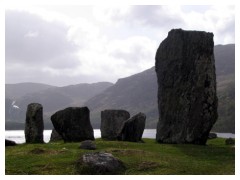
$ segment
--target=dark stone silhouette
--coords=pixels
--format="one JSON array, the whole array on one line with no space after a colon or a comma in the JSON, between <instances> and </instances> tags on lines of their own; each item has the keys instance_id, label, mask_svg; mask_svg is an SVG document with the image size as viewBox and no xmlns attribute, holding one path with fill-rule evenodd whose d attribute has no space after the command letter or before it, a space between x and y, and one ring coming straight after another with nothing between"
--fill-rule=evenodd
<instances>
[{"instance_id":1,"label":"dark stone silhouette","mask_svg":"<svg viewBox=\"0 0 240 180\"><path fill-rule=\"evenodd\" d=\"M217 138L217 134L215 133L209 133L208 138L209 139L213 139Z\"/></svg>"},{"instance_id":2,"label":"dark stone silhouette","mask_svg":"<svg viewBox=\"0 0 240 180\"><path fill-rule=\"evenodd\" d=\"M96 146L94 142L90 140L84 140L86 141L82 141L80 145L80 149L82 149L95 150L96 148Z\"/></svg>"},{"instance_id":3,"label":"dark stone silhouette","mask_svg":"<svg viewBox=\"0 0 240 180\"><path fill-rule=\"evenodd\" d=\"M9 140L5 139L5 146L16 146L17 145L16 142Z\"/></svg>"},{"instance_id":4,"label":"dark stone silhouette","mask_svg":"<svg viewBox=\"0 0 240 180\"><path fill-rule=\"evenodd\" d=\"M79 174L92 175L113 175L122 174L125 169L124 163L113 156L113 155L109 153L100 152L97 152L93 153L87 153L82 156L77 162L76 165L76 169Z\"/></svg>"},{"instance_id":5,"label":"dark stone silhouette","mask_svg":"<svg viewBox=\"0 0 240 180\"><path fill-rule=\"evenodd\" d=\"M143 113L139 113L137 114L131 118L125 121L122 126L118 135L118 140L134 142L138 142L141 141L143 132L145 127L146 117L147 116Z\"/></svg>"},{"instance_id":6,"label":"dark stone silhouette","mask_svg":"<svg viewBox=\"0 0 240 180\"><path fill-rule=\"evenodd\" d=\"M124 110L103 110L105 111L101 111L101 126L100 131L101 129L101 138L108 140L117 140L117 137L121 127L124 121L130 118L130 113Z\"/></svg>"},{"instance_id":7,"label":"dark stone silhouette","mask_svg":"<svg viewBox=\"0 0 240 180\"><path fill-rule=\"evenodd\" d=\"M44 143L43 138L44 123L43 122L43 108L41 104L36 103L32 103L28 105L26 115L25 131L25 135L26 143Z\"/></svg>"},{"instance_id":8,"label":"dark stone silhouette","mask_svg":"<svg viewBox=\"0 0 240 180\"><path fill-rule=\"evenodd\" d=\"M156 54L156 62L155 66L158 80L158 97L159 119L157 130L156 141L163 143L178 143L205 144L207 140L209 132L217 119L217 107L216 84L215 63L213 51L214 45L213 38L213 34L200 31L186 31L179 29L174 29L169 32L167 37L160 45Z\"/></svg>"},{"instance_id":9,"label":"dark stone silhouette","mask_svg":"<svg viewBox=\"0 0 240 180\"><path fill-rule=\"evenodd\" d=\"M89 115L89 111L88 107L70 107L63 110L61 110L57 112L53 115L51 116L51 120L55 129L62 137L65 142L78 142L86 140L94 140L93 129L90 122Z\"/></svg>"},{"instance_id":10,"label":"dark stone silhouette","mask_svg":"<svg viewBox=\"0 0 240 180\"><path fill-rule=\"evenodd\" d=\"M63 139L59 133L54 129L53 129L51 134L50 141L50 142L59 141L63 140Z\"/></svg>"}]
</instances>

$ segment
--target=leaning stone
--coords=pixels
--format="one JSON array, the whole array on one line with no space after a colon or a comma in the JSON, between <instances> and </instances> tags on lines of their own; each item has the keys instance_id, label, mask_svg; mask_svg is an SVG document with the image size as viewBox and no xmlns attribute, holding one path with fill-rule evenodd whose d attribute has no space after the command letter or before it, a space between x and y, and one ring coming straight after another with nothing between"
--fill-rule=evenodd
<instances>
[{"instance_id":1,"label":"leaning stone","mask_svg":"<svg viewBox=\"0 0 240 180\"><path fill-rule=\"evenodd\" d=\"M118 135L118 140L134 142L141 142L142 138L142 135L144 131L146 118L146 115L142 113L139 113L137 114L131 118L125 121L123 124L119 134Z\"/></svg>"},{"instance_id":2,"label":"leaning stone","mask_svg":"<svg viewBox=\"0 0 240 180\"><path fill-rule=\"evenodd\" d=\"M9 140L5 139L5 146L13 146L17 145L16 142Z\"/></svg>"},{"instance_id":3,"label":"leaning stone","mask_svg":"<svg viewBox=\"0 0 240 180\"><path fill-rule=\"evenodd\" d=\"M54 129L53 129L51 134L50 141L51 142L59 141L63 140L63 139L59 133Z\"/></svg>"},{"instance_id":4,"label":"leaning stone","mask_svg":"<svg viewBox=\"0 0 240 180\"><path fill-rule=\"evenodd\" d=\"M94 140L93 130L92 126L90 122L89 114L89 110L88 107L70 107L63 110L61 110L57 112L53 115L51 116L51 120L56 131L60 134L64 141L65 142L80 142L86 140Z\"/></svg>"},{"instance_id":5,"label":"leaning stone","mask_svg":"<svg viewBox=\"0 0 240 180\"><path fill-rule=\"evenodd\" d=\"M168 37L160 44L156 54L156 62L155 66L158 82L158 99L159 119L157 127L157 131L156 140L161 143L188 143L205 145L210 131L217 119L217 108L218 102L216 92L216 78L215 67L214 50L213 33L209 33L201 31L186 31L179 29L173 29L168 33Z\"/></svg>"},{"instance_id":6,"label":"leaning stone","mask_svg":"<svg viewBox=\"0 0 240 180\"><path fill-rule=\"evenodd\" d=\"M96 146L94 142L90 140L84 140L86 141L82 141L80 145L80 149L82 149L95 150L96 148Z\"/></svg>"},{"instance_id":7,"label":"leaning stone","mask_svg":"<svg viewBox=\"0 0 240 180\"><path fill-rule=\"evenodd\" d=\"M116 158L111 154L109 153L100 152L96 152L94 153L87 153L82 156L77 162L76 165L76 169L78 174L93 175L112 175L123 174L125 167L123 163L123 162Z\"/></svg>"},{"instance_id":8,"label":"leaning stone","mask_svg":"<svg viewBox=\"0 0 240 180\"><path fill-rule=\"evenodd\" d=\"M101 128L100 126L101 134L101 138L108 140L117 140L118 132L119 134L120 128L121 128L124 121L130 118L130 113L124 110L105 110L101 112Z\"/></svg>"},{"instance_id":9,"label":"leaning stone","mask_svg":"<svg viewBox=\"0 0 240 180\"><path fill-rule=\"evenodd\" d=\"M41 104L35 103L31 103L30 105L29 103L27 110L26 115L25 132L24 130L25 134L26 143L44 143L43 138L44 123L43 122L43 108Z\"/></svg>"}]
</instances>

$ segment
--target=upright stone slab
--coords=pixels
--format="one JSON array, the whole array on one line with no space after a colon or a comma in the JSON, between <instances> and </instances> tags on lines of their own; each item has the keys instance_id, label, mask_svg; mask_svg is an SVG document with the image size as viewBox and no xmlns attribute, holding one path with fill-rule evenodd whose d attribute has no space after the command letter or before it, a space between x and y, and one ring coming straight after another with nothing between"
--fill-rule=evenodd
<instances>
[{"instance_id":1,"label":"upright stone slab","mask_svg":"<svg viewBox=\"0 0 240 180\"><path fill-rule=\"evenodd\" d=\"M61 110L57 112L53 115L51 116L51 120L55 129L61 136L65 142L78 142L86 140L94 140L93 130L92 126L90 122L89 114L89 110L88 107L70 107L63 110Z\"/></svg>"},{"instance_id":2,"label":"upright stone slab","mask_svg":"<svg viewBox=\"0 0 240 180\"><path fill-rule=\"evenodd\" d=\"M186 31L179 29L173 29L168 33L168 37L160 44L156 54L156 62L155 66L158 80L158 97L159 119L157 130L156 141L164 143L180 143L205 144L207 140L209 132L217 119L217 108L216 83L214 52L213 34L201 31Z\"/></svg>"},{"instance_id":3,"label":"upright stone slab","mask_svg":"<svg viewBox=\"0 0 240 180\"><path fill-rule=\"evenodd\" d=\"M121 128L124 121L130 118L130 113L124 110L105 110L101 112L101 128L100 126L101 134L101 138L108 140L117 140L118 132L119 134L120 128Z\"/></svg>"},{"instance_id":4,"label":"upright stone slab","mask_svg":"<svg viewBox=\"0 0 240 180\"><path fill-rule=\"evenodd\" d=\"M131 118L125 121L122 126L118 135L118 140L134 142L140 142L142 139L142 135L144 131L146 119L146 115L143 113L139 113L137 114Z\"/></svg>"},{"instance_id":5,"label":"upright stone slab","mask_svg":"<svg viewBox=\"0 0 240 180\"><path fill-rule=\"evenodd\" d=\"M41 104L36 103L32 103L28 105L26 115L25 131L25 135L26 143L44 143L43 138L44 123L43 122L43 108Z\"/></svg>"}]
</instances>

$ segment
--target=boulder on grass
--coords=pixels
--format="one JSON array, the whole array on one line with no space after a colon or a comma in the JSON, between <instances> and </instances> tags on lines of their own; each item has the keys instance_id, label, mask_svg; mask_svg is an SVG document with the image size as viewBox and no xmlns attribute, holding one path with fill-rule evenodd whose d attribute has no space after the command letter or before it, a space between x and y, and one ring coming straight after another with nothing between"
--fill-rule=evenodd
<instances>
[{"instance_id":1,"label":"boulder on grass","mask_svg":"<svg viewBox=\"0 0 240 180\"><path fill-rule=\"evenodd\" d=\"M95 150L96 148L96 146L94 142L90 140L84 140L86 141L82 141L80 145L80 149Z\"/></svg>"},{"instance_id":2,"label":"boulder on grass","mask_svg":"<svg viewBox=\"0 0 240 180\"><path fill-rule=\"evenodd\" d=\"M82 156L77 162L76 165L76 169L79 174L92 175L114 175L123 174L125 167L123 163L123 162L116 158L111 154L109 153L100 152L96 152L94 153L87 153Z\"/></svg>"}]
</instances>

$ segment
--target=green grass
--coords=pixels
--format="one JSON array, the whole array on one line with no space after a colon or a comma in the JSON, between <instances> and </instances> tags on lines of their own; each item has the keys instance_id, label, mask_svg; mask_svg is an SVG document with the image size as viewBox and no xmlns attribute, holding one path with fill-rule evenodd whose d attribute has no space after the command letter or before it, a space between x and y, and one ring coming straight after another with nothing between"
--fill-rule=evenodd
<instances>
[{"instance_id":1,"label":"green grass","mask_svg":"<svg viewBox=\"0 0 240 180\"><path fill-rule=\"evenodd\" d=\"M143 175L148 174L163 175L198 174L215 174L235 174L235 150L234 146L225 145L225 139L221 138L216 138L218 139L209 140L206 146L183 144L157 144L154 139L144 139L144 143L137 143L117 141L105 141L101 139L96 139L95 141L97 148L95 151L79 149L79 143L63 143L63 142L43 144L24 144L13 147L6 147L5 152L5 174L58 174L67 175L76 174L75 164L81 155L87 152L93 152L102 151L111 153L116 157L123 161L127 168L125 174Z\"/></svg>"}]
</instances>

